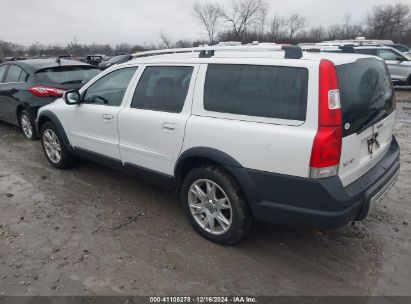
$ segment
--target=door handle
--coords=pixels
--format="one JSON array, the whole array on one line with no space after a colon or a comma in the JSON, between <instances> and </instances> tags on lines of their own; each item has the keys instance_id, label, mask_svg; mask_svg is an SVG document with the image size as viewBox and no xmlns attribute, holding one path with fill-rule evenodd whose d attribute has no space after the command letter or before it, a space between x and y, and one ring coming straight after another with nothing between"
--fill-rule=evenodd
<instances>
[{"instance_id":1,"label":"door handle","mask_svg":"<svg viewBox=\"0 0 411 304\"><path fill-rule=\"evenodd\" d=\"M105 122L111 122L114 118L115 117L111 114L103 114L103 115L102 117Z\"/></svg>"},{"instance_id":2,"label":"door handle","mask_svg":"<svg viewBox=\"0 0 411 304\"><path fill-rule=\"evenodd\" d=\"M173 123L165 122L164 124L163 122L162 128L164 132L166 132L170 133L175 131L177 127L177 124Z\"/></svg>"}]
</instances>

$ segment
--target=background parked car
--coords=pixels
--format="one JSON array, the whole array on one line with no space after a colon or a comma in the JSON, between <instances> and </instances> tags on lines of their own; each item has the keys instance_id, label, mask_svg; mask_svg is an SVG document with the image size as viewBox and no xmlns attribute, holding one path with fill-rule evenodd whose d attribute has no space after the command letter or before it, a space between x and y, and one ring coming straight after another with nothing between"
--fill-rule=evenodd
<instances>
[{"instance_id":1,"label":"background parked car","mask_svg":"<svg viewBox=\"0 0 411 304\"><path fill-rule=\"evenodd\" d=\"M99 64L109 59L107 56L103 55L89 55L85 57L84 62L94 66L97 68L98 68Z\"/></svg>"},{"instance_id":2,"label":"background parked car","mask_svg":"<svg viewBox=\"0 0 411 304\"><path fill-rule=\"evenodd\" d=\"M355 52L361 54L372 55L377 56L385 60L389 70L391 77L392 81L397 84L404 85L411 85L411 62L410 58L403 53L391 47L383 46L361 46L357 47L354 47Z\"/></svg>"},{"instance_id":3,"label":"background parked car","mask_svg":"<svg viewBox=\"0 0 411 304\"><path fill-rule=\"evenodd\" d=\"M385 46L391 47L403 53L410 53L410 48L404 45L400 44L386 44Z\"/></svg>"},{"instance_id":4,"label":"background parked car","mask_svg":"<svg viewBox=\"0 0 411 304\"><path fill-rule=\"evenodd\" d=\"M123 55L119 55L112 58L107 61L103 62L101 62L98 66L99 69L104 70L113 65L118 64L124 63L132 59L134 57L130 54L125 54Z\"/></svg>"},{"instance_id":5,"label":"background parked car","mask_svg":"<svg viewBox=\"0 0 411 304\"><path fill-rule=\"evenodd\" d=\"M35 130L34 121L37 116L37 112L40 107L53 102L56 98L61 97L65 90L79 88L100 72L91 65L76 61L60 59L32 59L30 60L6 62L0 65L0 120L16 125L21 127L25 136L29 139L37 139L37 134Z\"/></svg>"},{"instance_id":6,"label":"background parked car","mask_svg":"<svg viewBox=\"0 0 411 304\"><path fill-rule=\"evenodd\" d=\"M303 44L299 44L305 51L318 51L342 53L354 53L377 56L383 59L386 63L390 73L391 79L396 85L411 85L411 59L405 54L392 47L379 45L380 46L370 45L356 45L349 42L327 42L323 43Z\"/></svg>"}]
</instances>

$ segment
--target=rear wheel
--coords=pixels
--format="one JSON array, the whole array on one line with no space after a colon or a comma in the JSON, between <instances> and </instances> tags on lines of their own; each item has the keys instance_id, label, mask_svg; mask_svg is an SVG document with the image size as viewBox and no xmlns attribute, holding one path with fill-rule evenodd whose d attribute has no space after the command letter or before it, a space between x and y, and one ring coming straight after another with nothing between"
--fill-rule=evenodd
<instances>
[{"instance_id":1,"label":"rear wheel","mask_svg":"<svg viewBox=\"0 0 411 304\"><path fill-rule=\"evenodd\" d=\"M246 201L237 183L229 174L219 167L213 166L206 166L193 169L184 180L181 192L181 196L184 210L190 222L197 232L207 239L220 244L232 244L238 242L246 233L251 223L251 218Z\"/></svg>"},{"instance_id":2,"label":"rear wheel","mask_svg":"<svg viewBox=\"0 0 411 304\"><path fill-rule=\"evenodd\" d=\"M35 127L35 125L34 121L30 115L26 110L22 110L20 113L19 117L19 121L22 131L26 138L30 140L34 140L38 138Z\"/></svg>"},{"instance_id":3,"label":"rear wheel","mask_svg":"<svg viewBox=\"0 0 411 304\"><path fill-rule=\"evenodd\" d=\"M70 153L64 143L62 139L61 135L58 130L52 122L46 122L41 129L41 137L42 147L47 159L52 166L60 169L64 169L72 167L75 163L75 156Z\"/></svg>"}]
</instances>

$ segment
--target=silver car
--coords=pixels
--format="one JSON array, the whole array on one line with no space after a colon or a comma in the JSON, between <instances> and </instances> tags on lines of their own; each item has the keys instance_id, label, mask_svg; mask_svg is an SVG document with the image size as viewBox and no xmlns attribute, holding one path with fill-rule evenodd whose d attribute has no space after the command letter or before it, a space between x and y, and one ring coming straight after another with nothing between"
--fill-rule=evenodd
<instances>
[{"instance_id":1,"label":"silver car","mask_svg":"<svg viewBox=\"0 0 411 304\"><path fill-rule=\"evenodd\" d=\"M386 46L359 46L354 48L356 53L378 56L385 60L389 70L391 77L392 81L400 84L411 85L411 59L405 54L393 48Z\"/></svg>"}]
</instances>

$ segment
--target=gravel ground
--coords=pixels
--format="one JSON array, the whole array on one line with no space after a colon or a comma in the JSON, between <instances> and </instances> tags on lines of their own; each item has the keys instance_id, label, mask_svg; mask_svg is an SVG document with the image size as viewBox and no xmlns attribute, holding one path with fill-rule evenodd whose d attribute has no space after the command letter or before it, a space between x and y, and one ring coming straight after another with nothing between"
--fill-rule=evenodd
<instances>
[{"instance_id":1,"label":"gravel ground","mask_svg":"<svg viewBox=\"0 0 411 304\"><path fill-rule=\"evenodd\" d=\"M400 102L411 103L411 87L402 87L396 89L396 98L398 102Z\"/></svg>"},{"instance_id":2,"label":"gravel ground","mask_svg":"<svg viewBox=\"0 0 411 304\"><path fill-rule=\"evenodd\" d=\"M256 224L243 242L233 247L218 246L203 239L194 232L180 211L178 200L170 194L144 182L96 164L83 162L73 170L61 171L51 168L42 153L39 142L26 141L16 128L0 123L0 295L236 295L240 294L255 295L411 295L411 184L411 105L399 103L398 122L395 132L402 149L401 161L402 165L399 180L378 206L377 213L366 221L347 226L337 230L324 232L294 229L285 227Z\"/></svg>"}]
</instances>

